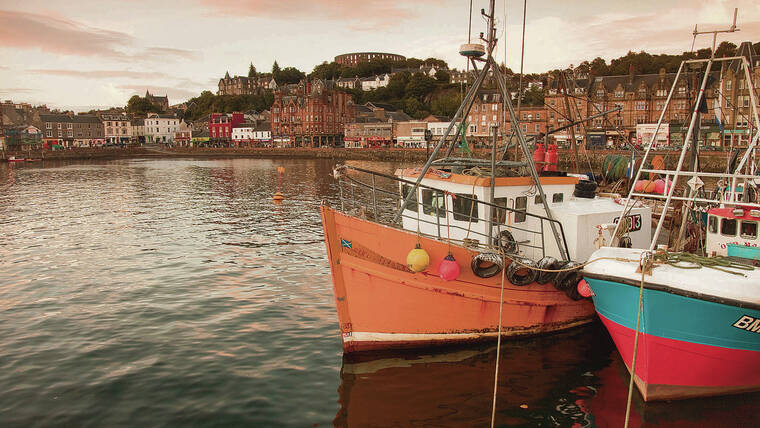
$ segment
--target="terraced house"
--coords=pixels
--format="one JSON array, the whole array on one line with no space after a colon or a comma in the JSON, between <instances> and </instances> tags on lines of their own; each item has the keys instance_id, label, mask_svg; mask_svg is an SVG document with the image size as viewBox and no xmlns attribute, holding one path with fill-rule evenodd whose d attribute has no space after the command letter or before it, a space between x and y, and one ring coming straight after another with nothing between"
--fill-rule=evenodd
<instances>
[{"instance_id":1,"label":"terraced house","mask_svg":"<svg viewBox=\"0 0 760 428\"><path fill-rule=\"evenodd\" d=\"M101 121L98 117L91 115L55 114L40 114L40 122L42 123L43 143L47 148L56 145L66 147L98 147L105 144L104 133L104 128Z\"/></svg>"},{"instance_id":2,"label":"terraced house","mask_svg":"<svg viewBox=\"0 0 760 428\"><path fill-rule=\"evenodd\" d=\"M103 125L106 144L129 144L132 136L132 126L129 118L124 114L104 114L100 116Z\"/></svg>"}]
</instances>

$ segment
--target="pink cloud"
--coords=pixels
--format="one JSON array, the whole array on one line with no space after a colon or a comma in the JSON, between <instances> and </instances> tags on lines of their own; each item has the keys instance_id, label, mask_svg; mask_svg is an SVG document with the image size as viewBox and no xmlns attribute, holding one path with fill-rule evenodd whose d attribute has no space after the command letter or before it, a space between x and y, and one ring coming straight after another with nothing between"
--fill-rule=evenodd
<instances>
[{"instance_id":1,"label":"pink cloud","mask_svg":"<svg viewBox=\"0 0 760 428\"><path fill-rule=\"evenodd\" d=\"M167 74L159 72L144 72L124 70L73 70L51 69L31 69L26 72L40 74L69 77L87 78L96 79L105 79L124 78L139 79L162 78L168 77Z\"/></svg>"},{"instance_id":2,"label":"pink cloud","mask_svg":"<svg viewBox=\"0 0 760 428\"><path fill-rule=\"evenodd\" d=\"M346 26L353 28L361 28L364 24L373 29L382 24L398 23L419 16L409 6L409 2L394 0L362 0L356 1L346 0L342 1L328 0L201 0L202 4L216 12L228 15L235 15L258 16L285 20L290 19L333 19L346 20ZM429 4L441 4L430 0L420 0L411 3L412 5L424 3Z\"/></svg>"},{"instance_id":3,"label":"pink cloud","mask_svg":"<svg viewBox=\"0 0 760 428\"><path fill-rule=\"evenodd\" d=\"M118 49L132 43L134 38L125 33L89 27L70 20L32 13L0 10L0 45L7 47L26 49L36 48L49 53L88 56L102 56L123 59L125 55Z\"/></svg>"}]
</instances>

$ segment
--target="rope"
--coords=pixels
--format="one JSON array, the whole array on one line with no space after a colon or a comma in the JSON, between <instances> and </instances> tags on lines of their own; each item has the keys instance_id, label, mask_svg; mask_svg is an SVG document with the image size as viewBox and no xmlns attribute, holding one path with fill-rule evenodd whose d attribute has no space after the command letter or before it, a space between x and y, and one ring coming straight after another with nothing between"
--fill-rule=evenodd
<instances>
[{"instance_id":1,"label":"rope","mask_svg":"<svg viewBox=\"0 0 760 428\"><path fill-rule=\"evenodd\" d=\"M654 256L654 260L681 269L698 269L704 267L713 269L736 275L744 275L740 272L733 271L729 269L737 269L747 271L752 271L755 267L733 261L727 257L721 256L708 257L689 253L679 252L658 251Z\"/></svg>"},{"instance_id":2,"label":"rope","mask_svg":"<svg viewBox=\"0 0 760 428\"><path fill-rule=\"evenodd\" d=\"M634 340L634 346L631 367L631 374L628 391L624 428L628 428L629 421L633 387L635 376L635 372L637 353L641 314L643 306L643 295L645 275L648 269L651 269L652 260L648 252L643 252L639 261L641 270L640 291L638 302L637 319Z\"/></svg>"},{"instance_id":3,"label":"rope","mask_svg":"<svg viewBox=\"0 0 760 428\"><path fill-rule=\"evenodd\" d=\"M497 395L498 379L500 355L501 336L503 307L503 296L505 280L505 273L506 269L502 269L499 311L498 333L497 338L497 346L496 361L494 377L494 386L492 404L491 424L491 428L494 428ZM501 251L502 258L506 255Z\"/></svg>"}]
</instances>

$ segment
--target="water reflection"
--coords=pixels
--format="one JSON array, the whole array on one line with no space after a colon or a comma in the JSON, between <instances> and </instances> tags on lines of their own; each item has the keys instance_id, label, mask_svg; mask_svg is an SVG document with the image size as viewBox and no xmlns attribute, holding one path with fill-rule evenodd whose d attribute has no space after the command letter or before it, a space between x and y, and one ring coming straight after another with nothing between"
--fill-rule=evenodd
<instances>
[{"instance_id":1,"label":"water reflection","mask_svg":"<svg viewBox=\"0 0 760 428\"><path fill-rule=\"evenodd\" d=\"M341 406L333 425L343 427L376 426L426 426L447 427L488 426L490 422L495 360L495 346L458 348L445 350L374 354L344 357L339 391ZM498 387L496 421L498 426L551 427L622 427L624 422L628 383L627 373L603 328L598 323L575 331L539 338L505 342L502 348ZM630 427L752 426L758 406L758 395L716 398L665 403L644 403L639 394L635 392Z\"/></svg>"}]
</instances>

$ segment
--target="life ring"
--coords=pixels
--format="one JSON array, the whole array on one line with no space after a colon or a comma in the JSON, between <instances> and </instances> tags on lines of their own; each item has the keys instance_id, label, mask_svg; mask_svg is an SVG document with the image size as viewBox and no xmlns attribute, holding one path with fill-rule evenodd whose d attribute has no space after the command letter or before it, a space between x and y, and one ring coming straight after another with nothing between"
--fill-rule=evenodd
<instances>
[{"instance_id":1,"label":"life ring","mask_svg":"<svg viewBox=\"0 0 760 428\"><path fill-rule=\"evenodd\" d=\"M551 272L551 270L557 270L560 265L560 261L555 258L550 256L545 256L537 262L538 272L536 280L537 283L543 285L548 283L556 276L557 272Z\"/></svg>"},{"instance_id":2,"label":"life ring","mask_svg":"<svg viewBox=\"0 0 760 428\"><path fill-rule=\"evenodd\" d=\"M534 268L536 267L536 263L530 259L524 258L515 258L506 269L505 273L508 280L513 284L519 286L524 286L533 283L537 277L537 272Z\"/></svg>"},{"instance_id":3,"label":"life ring","mask_svg":"<svg viewBox=\"0 0 760 428\"><path fill-rule=\"evenodd\" d=\"M579 271L576 269L580 267L579 263L570 261L570 262L563 263L557 268L563 270L557 273L553 279L552 282L555 288L560 291L566 291L566 288L570 282L566 279Z\"/></svg>"},{"instance_id":4,"label":"life ring","mask_svg":"<svg viewBox=\"0 0 760 428\"><path fill-rule=\"evenodd\" d=\"M474 274L479 277L484 278L492 277L499 273L504 267L504 262L501 256L492 252L484 252L473 257L471 264L471 268ZM486 267L481 266L485 263L491 264Z\"/></svg>"},{"instance_id":5,"label":"life ring","mask_svg":"<svg viewBox=\"0 0 760 428\"><path fill-rule=\"evenodd\" d=\"M518 249L518 244L513 235L507 230L502 230L498 236L498 244L501 249L505 253L509 254L516 253Z\"/></svg>"}]
</instances>

